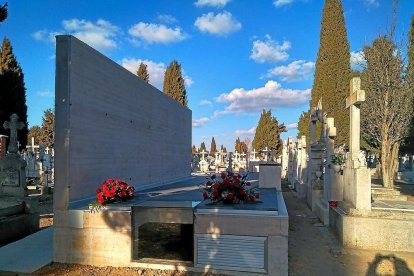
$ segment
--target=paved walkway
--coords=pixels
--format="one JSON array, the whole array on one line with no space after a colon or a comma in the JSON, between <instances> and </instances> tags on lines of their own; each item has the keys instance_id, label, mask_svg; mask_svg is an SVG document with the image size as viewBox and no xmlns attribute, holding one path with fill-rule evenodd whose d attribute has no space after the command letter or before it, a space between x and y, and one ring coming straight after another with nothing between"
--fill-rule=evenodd
<instances>
[{"instance_id":1,"label":"paved walkway","mask_svg":"<svg viewBox=\"0 0 414 276\"><path fill-rule=\"evenodd\" d=\"M25 238L2 247L0 247L0 274L4 274L1 271L5 271L21 273L31 273L52 262L53 258L53 227L50 227L37 232Z\"/></svg>"}]
</instances>

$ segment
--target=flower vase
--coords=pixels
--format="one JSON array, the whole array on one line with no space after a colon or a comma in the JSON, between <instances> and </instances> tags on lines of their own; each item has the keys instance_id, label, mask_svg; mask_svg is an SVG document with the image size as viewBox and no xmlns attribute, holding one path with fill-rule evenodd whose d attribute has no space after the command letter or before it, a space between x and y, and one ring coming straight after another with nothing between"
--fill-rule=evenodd
<instances>
[{"instance_id":1,"label":"flower vase","mask_svg":"<svg viewBox=\"0 0 414 276\"><path fill-rule=\"evenodd\" d=\"M341 171L341 166L338 164L334 164L333 166L333 170L337 173Z\"/></svg>"}]
</instances>

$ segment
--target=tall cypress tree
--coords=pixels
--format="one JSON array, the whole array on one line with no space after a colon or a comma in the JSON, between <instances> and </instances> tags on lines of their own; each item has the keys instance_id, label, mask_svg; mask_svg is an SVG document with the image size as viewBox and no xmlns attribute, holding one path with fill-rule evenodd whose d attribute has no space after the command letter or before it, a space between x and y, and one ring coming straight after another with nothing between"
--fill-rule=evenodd
<instances>
[{"instance_id":1,"label":"tall cypress tree","mask_svg":"<svg viewBox=\"0 0 414 276\"><path fill-rule=\"evenodd\" d=\"M214 156L217 151L217 148L216 143L214 137L212 137L212 139L210 147L210 155Z\"/></svg>"},{"instance_id":2,"label":"tall cypress tree","mask_svg":"<svg viewBox=\"0 0 414 276\"><path fill-rule=\"evenodd\" d=\"M201 152L206 151L206 147L204 142L202 142L200 146L199 152Z\"/></svg>"},{"instance_id":3,"label":"tall cypress tree","mask_svg":"<svg viewBox=\"0 0 414 276\"><path fill-rule=\"evenodd\" d=\"M192 148L192 154L196 154L197 153L197 149L195 145L193 145Z\"/></svg>"},{"instance_id":4,"label":"tall cypress tree","mask_svg":"<svg viewBox=\"0 0 414 276\"><path fill-rule=\"evenodd\" d=\"M8 14L8 7L7 9L8 4L7 1L4 5L0 5L0 22L2 22L7 18Z\"/></svg>"},{"instance_id":5,"label":"tall cypress tree","mask_svg":"<svg viewBox=\"0 0 414 276\"><path fill-rule=\"evenodd\" d=\"M188 104L185 86L181 71L181 65L174 59L169 65L166 70L164 78L163 91L169 96L184 106L188 107Z\"/></svg>"},{"instance_id":6,"label":"tall cypress tree","mask_svg":"<svg viewBox=\"0 0 414 276\"><path fill-rule=\"evenodd\" d=\"M414 82L414 14L411 18L410 31L409 30L408 44L407 55L408 63L406 71L406 82L410 83L412 86ZM414 152L414 115L411 119L408 138L406 138L402 146L402 151L406 153L409 153L413 154ZM414 110L414 98L412 104ZM411 92L414 93L414 91Z\"/></svg>"},{"instance_id":7,"label":"tall cypress tree","mask_svg":"<svg viewBox=\"0 0 414 276\"><path fill-rule=\"evenodd\" d=\"M310 142L310 111L305 111L300 115L298 123L298 138L305 134L306 137L306 141L308 145Z\"/></svg>"},{"instance_id":8,"label":"tall cypress tree","mask_svg":"<svg viewBox=\"0 0 414 276\"><path fill-rule=\"evenodd\" d=\"M44 111L44 115L42 119L42 124L40 132L40 143L44 143L47 146L51 148L54 147L55 135L55 114L53 110L52 109L48 109Z\"/></svg>"},{"instance_id":9,"label":"tall cypress tree","mask_svg":"<svg viewBox=\"0 0 414 276\"><path fill-rule=\"evenodd\" d=\"M316 62L314 80L311 97L310 107L315 107L322 96L323 100L323 111L327 112L328 116L334 118L337 131L336 143L341 144L348 144L349 136L349 114L345 106L345 100L349 93L350 67L350 52L341 0L326 0L323 9L320 36L320 45ZM318 124L316 133L320 133L320 125Z\"/></svg>"},{"instance_id":10,"label":"tall cypress tree","mask_svg":"<svg viewBox=\"0 0 414 276\"><path fill-rule=\"evenodd\" d=\"M271 150L275 151L275 156L281 155L283 141L280 138L280 134L286 131L284 124L279 124L276 118L271 115L271 109L267 111L263 110L257 126L255 136L252 143L254 149L258 151L263 151L266 147Z\"/></svg>"},{"instance_id":11,"label":"tall cypress tree","mask_svg":"<svg viewBox=\"0 0 414 276\"><path fill-rule=\"evenodd\" d=\"M239 137L238 137L235 142L235 152L236 150L239 154L241 151L240 142L241 144L241 142Z\"/></svg>"},{"instance_id":12,"label":"tall cypress tree","mask_svg":"<svg viewBox=\"0 0 414 276\"><path fill-rule=\"evenodd\" d=\"M140 78L147 83L149 83L149 75L147 71L147 65L142 62L141 62L138 69L136 73L139 78Z\"/></svg>"},{"instance_id":13,"label":"tall cypress tree","mask_svg":"<svg viewBox=\"0 0 414 276\"><path fill-rule=\"evenodd\" d=\"M13 50L10 41L6 38L4 38L2 44L0 55L0 125L2 125L4 121L10 120L10 115L14 113L18 115L20 121L24 123L25 127L18 131L18 141L24 149L27 143L28 126L27 119L26 90L24 80L24 74L13 53ZM0 134L9 135L9 131L0 126Z\"/></svg>"}]
</instances>

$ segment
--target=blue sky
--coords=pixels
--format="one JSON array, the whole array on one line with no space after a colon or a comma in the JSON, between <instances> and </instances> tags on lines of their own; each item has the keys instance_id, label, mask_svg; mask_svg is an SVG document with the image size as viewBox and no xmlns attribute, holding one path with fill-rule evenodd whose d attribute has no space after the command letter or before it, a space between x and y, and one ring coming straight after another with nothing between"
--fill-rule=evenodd
<instances>
[{"instance_id":1,"label":"blue sky","mask_svg":"<svg viewBox=\"0 0 414 276\"><path fill-rule=\"evenodd\" d=\"M296 136L296 124L302 111L307 110L319 43L320 22L324 0L201 0L115 1L76 0L68 1L43 0L33 1L21 1L9 0L9 18L0 25L0 35L11 40L14 52L24 71L26 84L29 126L40 125L43 111L54 106L54 89L55 53L54 34L73 34L129 70L135 71L142 60L148 65L150 81L155 87L162 88L163 74L167 65L174 59L180 61L185 77L189 104L193 117L193 143L198 147L203 140L209 148L212 135L218 145L224 144L230 150L234 150L234 142L237 137L252 139L262 108L271 109L274 116L289 129L281 137ZM357 53L380 33L386 32L392 15L392 0L344 0L343 5L353 62L361 57ZM405 45L411 16L414 12L414 0L400 0L397 25L397 38Z\"/></svg>"}]
</instances>

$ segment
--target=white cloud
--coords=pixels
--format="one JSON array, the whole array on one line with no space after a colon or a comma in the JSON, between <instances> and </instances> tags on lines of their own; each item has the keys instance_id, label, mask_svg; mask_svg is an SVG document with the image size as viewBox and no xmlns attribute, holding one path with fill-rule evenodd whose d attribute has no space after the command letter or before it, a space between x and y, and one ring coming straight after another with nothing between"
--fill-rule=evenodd
<instances>
[{"instance_id":1,"label":"white cloud","mask_svg":"<svg viewBox=\"0 0 414 276\"><path fill-rule=\"evenodd\" d=\"M287 125L286 124L286 129L294 129L298 127L298 124L296 123L292 123Z\"/></svg>"},{"instance_id":2,"label":"white cloud","mask_svg":"<svg viewBox=\"0 0 414 276\"><path fill-rule=\"evenodd\" d=\"M166 66L163 62L158 63L150 60L146 60L130 58L124 58L121 62L122 66L134 74L135 74L141 62L147 65L147 69L149 76L149 83L154 86L161 90L163 85L164 79L164 75L166 70ZM183 71L183 76L186 86L190 86L194 83L192 79L187 75Z\"/></svg>"},{"instance_id":3,"label":"white cloud","mask_svg":"<svg viewBox=\"0 0 414 276\"><path fill-rule=\"evenodd\" d=\"M68 20L63 20L62 22L63 30L57 31L49 31L45 29L36 32L31 35L36 40L54 43L55 41L55 36L61 34L69 34L73 35L87 44L96 49L101 50L105 50L112 49L117 47L116 37L120 33L120 29L116 26L112 24L108 21L102 19L98 19L95 23L85 20L80 20L75 18Z\"/></svg>"},{"instance_id":4,"label":"white cloud","mask_svg":"<svg viewBox=\"0 0 414 276\"><path fill-rule=\"evenodd\" d=\"M360 67L366 65L366 60L363 51L353 52L353 50L350 54L350 59L351 67L353 68Z\"/></svg>"},{"instance_id":5,"label":"white cloud","mask_svg":"<svg viewBox=\"0 0 414 276\"><path fill-rule=\"evenodd\" d=\"M378 7L379 5L379 1L377 0L364 0L365 5L369 6L370 7Z\"/></svg>"},{"instance_id":6,"label":"white cloud","mask_svg":"<svg viewBox=\"0 0 414 276\"><path fill-rule=\"evenodd\" d=\"M219 13L216 15L211 12L203 15L197 18L194 24L200 31L216 35L220 35L224 36L233 32L240 30L242 25L234 18L230 12L223 11L225 12Z\"/></svg>"},{"instance_id":7,"label":"white cloud","mask_svg":"<svg viewBox=\"0 0 414 276\"><path fill-rule=\"evenodd\" d=\"M203 106L205 105L210 106L212 106L212 102L208 100L201 100L199 104Z\"/></svg>"},{"instance_id":8,"label":"white cloud","mask_svg":"<svg viewBox=\"0 0 414 276\"><path fill-rule=\"evenodd\" d=\"M195 5L198 7L208 6L220 8L224 7L225 5L231 1L232 0L197 0L197 2L195 2Z\"/></svg>"},{"instance_id":9,"label":"white cloud","mask_svg":"<svg viewBox=\"0 0 414 276\"><path fill-rule=\"evenodd\" d=\"M278 43L272 40L270 36L266 35L266 41L256 40L253 42L253 46L250 57L252 59L257 63L274 62L282 61L288 59L289 56L287 52L290 49L291 45L289 41L285 41L281 44Z\"/></svg>"},{"instance_id":10,"label":"white cloud","mask_svg":"<svg viewBox=\"0 0 414 276\"><path fill-rule=\"evenodd\" d=\"M181 28L177 27L173 28L168 27L162 24L156 24L140 22L131 27L128 32L134 39L138 39L138 41L143 41L150 44L155 43L161 43L165 44L177 42L187 39L187 35L183 32Z\"/></svg>"},{"instance_id":11,"label":"white cloud","mask_svg":"<svg viewBox=\"0 0 414 276\"><path fill-rule=\"evenodd\" d=\"M49 91L39 91L38 93L37 91L37 96L42 97L49 98L53 98L55 97L54 93L52 93Z\"/></svg>"},{"instance_id":12,"label":"white cloud","mask_svg":"<svg viewBox=\"0 0 414 276\"><path fill-rule=\"evenodd\" d=\"M256 129L257 128L253 127L247 130L243 130L237 129L235 132L236 135L239 136L251 136L255 134Z\"/></svg>"},{"instance_id":13,"label":"white cloud","mask_svg":"<svg viewBox=\"0 0 414 276\"><path fill-rule=\"evenodd\" d=\"M308 102L310 95L310 89L302 90L284 89L280 84L273 80L269 80L264 87L261 87L249 90L245 90L244 88L238 88L233 90L229 93L224 93L215 99L220 103L227 103L229 104L224 110L215 112L213 117L218 117L216 116L232 113L255 113L260 112L264 109L274 109L278 108L299 106Z\"/></svg>"},{"instance_id":14,"label":"white cloud","mask_svg":"<svg viewBox=\"0 0 414 276\"><path fill-rule=\"evenodd\" d=\"M307 62L304 60L297 60L285 66L279 66L272 69L268 70L266 77L271 77L276 76L280 77L284 81L291 82L310 79L312 75L315 64L314 62Z\"/></svg>"},{"instance_id":15,"label":"white cloud","mask_svg":"<svg viewBox=\"0 0 414 276\"><path fill-rule=\"evenodd\" d=\"M280 7L286 5L287 5L293 2L295 0L275 0L274 3L274 4L276 7Z\"/></svg>"},{"instance_id":16,"label":"white cloud","mask_svg":"<svg viewBox=\"0 0 414 276\"><path fill-rule=\"evenodd\" d=\"M198 128L203 126L209 122L210 120L210 119L206 117L201 117L203 118L193 120L192 123L192 127Z\"/></svg>"},{"instance_id":17,"label":"white cloud","mask_svg":"<svg viewBox=\"0 0 414 276\"><path fill-rule=\"evenodd\" d=\"M173 24L178 22L178 20L174 17L172 15L166 14L159 14L157 17L159 21L160 21L166 24Z\"/></svg>"}]
</instances>

